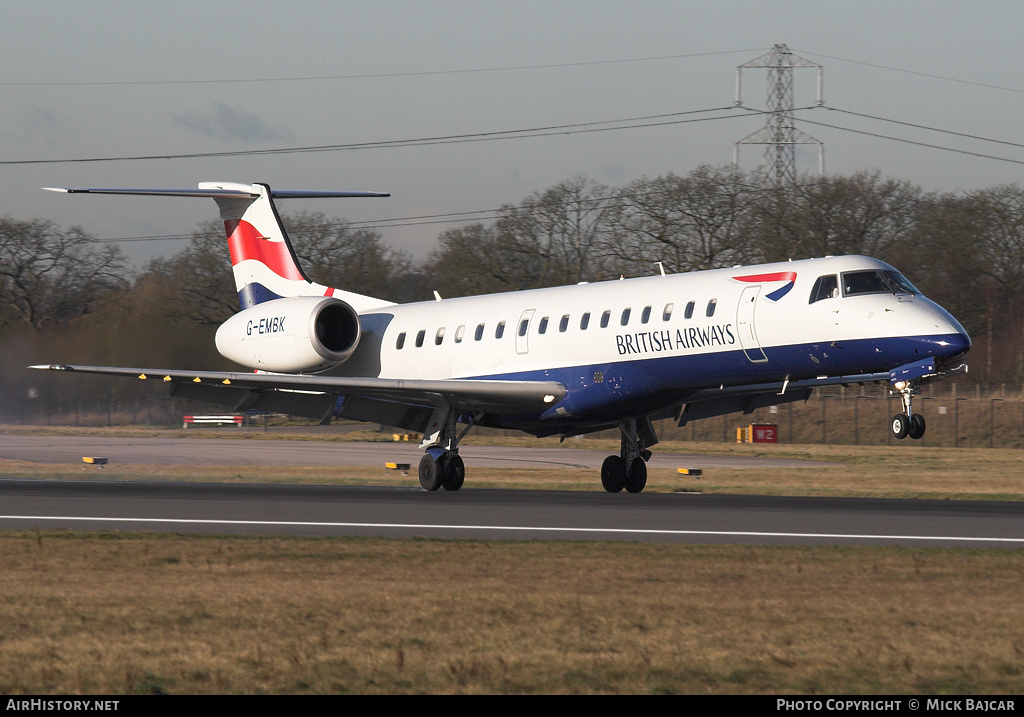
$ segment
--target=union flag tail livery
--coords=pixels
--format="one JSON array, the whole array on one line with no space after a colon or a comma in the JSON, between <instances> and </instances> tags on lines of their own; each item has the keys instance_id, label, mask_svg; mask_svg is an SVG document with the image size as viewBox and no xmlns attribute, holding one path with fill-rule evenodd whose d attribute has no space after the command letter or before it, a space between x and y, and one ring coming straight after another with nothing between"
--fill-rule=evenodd
<instances>
[{"instance_id":1,"label":"union flag tail livery","mask_svg":"<svg viewBox=\"0 0 1024 717\"><path fill-rule=\"evenodd\" d=\"M912 411L912 399L922 384L964 371L971 338L950 314L927 298L893 267L869 256L843 256L575 285L397 305L310 282L300 268L274 205L274 198L387 196L368 192L273 191L265 184L202 183L197 190L73 189L55 191L205 197L215 199L225 225L241 310L219 326L215 344L222 355L257 373L52 365L34 368L141 378L157 375L173 396L217 403L234 412L253 410L287 413L321 421L344 418L398 427L424 436L418 479L425 490L459 490L466 475L458 444L473 425L518 430L538 436L572 436L612 428L620 432L620 450L603 461L600 480L605 490L639 492L646 486L647 462L658 439L653 422L668 418L678 423L808 399L817 387L875 382L888 385L903 407L888 423L894 438L920 439L927 429L923 415Z\"/></svg>"},{"instance_id":2,"label":"union flag tail livery","mask_svg":"<svg viewBox=\"0 0 1024 717\"><path fill-rule=\"evenodd\" d=\"M201 183L199 189L222 190L236 190L250 194L250 198L215 197L225 228L237 292L242 311L269 300L293 296L323 295L334 290L312 283L302 272L270 196L267 185L245 185L221 183Z\"/></svg>"},{"instance_id":3,"label":"union flag tail livery","mask_svg":"<svg viewBox=\"0 0 1024 717\"><path fill-rule=\"evenodd\" d=\"M232 195L212 195L218 206L226 231L236 288L242 310L279 298L303 296L324 296L341 298L359 311L389 303L377 299L313 283L302 271L273 201L273 197L346 196L387 196L374 193L288 192L275 193L265 184L208 183L199 183L199 190L231 191L246 195L242 198Z\"/></svg>"}]
</instances>

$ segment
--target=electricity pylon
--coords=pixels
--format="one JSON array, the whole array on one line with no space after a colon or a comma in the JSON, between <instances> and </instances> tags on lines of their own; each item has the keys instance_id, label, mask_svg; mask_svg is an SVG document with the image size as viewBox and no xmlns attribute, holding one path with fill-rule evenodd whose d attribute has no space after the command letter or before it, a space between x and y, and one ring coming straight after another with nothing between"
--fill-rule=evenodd
<instances>
[{"instance_id":1,"label":"electricity pylon","mask_svg":"<svg viewBox=\"0 0 1024 717\"><path fill-rule=\"evenodd\" d=\"M818 145L819 163L819 176L824 175L824 143L795 128L793 114L794 107L793 68L818 68L817 106L825 104L822 97L822 66L793 54L785 44L775 44L771 52L737 67L735 105L741 107L740 91L741 85L741 73L743 68L763 68L768 69L766 123L764 128L738 141L734 146L733 165L738 167L739 145L744 144L765 144L764 161L761 169L766 184L778 186L794 183L796 178L795 145L800 144Z\"/></svg>"}]
</instances>

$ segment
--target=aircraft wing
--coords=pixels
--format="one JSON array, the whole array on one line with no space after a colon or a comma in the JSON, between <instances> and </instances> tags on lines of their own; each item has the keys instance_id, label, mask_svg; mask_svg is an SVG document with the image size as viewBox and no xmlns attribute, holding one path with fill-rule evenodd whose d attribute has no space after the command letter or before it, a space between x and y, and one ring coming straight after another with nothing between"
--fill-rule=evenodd
<instances>
[{"instance_id":1,"label":"aircraft wing","mask_svg":"<svg viewBox=\"0 0 1024 717\"><path fill-rule=\"evenodd\" d=\"M255 410L285 413L315 419L326 425L334 415L421 431L434 411L454 408L466 412L526 413L543 410L564 397L566 390L560 382L548 381L393 379L264 373L246 373L64 365L32 365L36 369L128 377L166 383L169 387L169 396L218 403L233 411Z\"/></svg>"}]
</instances>

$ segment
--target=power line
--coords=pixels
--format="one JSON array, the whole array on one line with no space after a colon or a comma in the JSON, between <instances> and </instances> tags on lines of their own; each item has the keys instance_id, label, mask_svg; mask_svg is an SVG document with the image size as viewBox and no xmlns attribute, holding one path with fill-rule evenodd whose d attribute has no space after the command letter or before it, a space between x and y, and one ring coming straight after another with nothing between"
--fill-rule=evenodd
<instances>
[{"instance_id":1,"label":"power line","mask_svg":"<svg viewBox=\"0 0 1024 717\"><path fill-rule=\"evenodd\" d=\"M918 71L856 60L807 51L801 51L806 54L844 62L897 72L946 81L1016 93L1024 95L1024 89L1014 88L985 83Z\"/></svg>"},{"instance_id":2,"label":"power line","mask_svg":"<svg viewBox=\"0 0 1024 717\"><path fill-rule=\"evenodd\" d=\"M508 66L444 70L405 71L399 72L264 78L231 78L194 80L91 81L27 82L0 82L0 87L52 87L181 85L274 83L394 78L506 72L595 66L660 61L729 54L754 52L761 48L750 49L678 54L646 57L545 64Z\"/></svg>"},{"instance_id":3,"label":"power line","mask_svg":"<svg viewBox=\"0 0 1024 717\"><path fill-rule=\"evenodd\" d=\"M589 132L629 129L723 119L771 113L743 106L733 106L601 121L444 137L386 141L301 148L257 150L206 155L182 155L162 156L158 158L186 158L200 156L232 156L240 154L265 154L310 151L339 151L349 149L400 147L466 141L479 141ZM497 219L503 209L499 208L441 214L394 218L343 223L353 228L386 228L407 226L485 221ZM1024 164L1024 161L959 149L811 120L804 118L804 122L842 131L939 150L1016 164ZM840 113L965 138L1024 148L1024 144L975 135L828 106L824 108ZM175 234L105 239L96 239L91 243L108 243L166 241L190 239L192 235ZM745 114L735 114L703 118L675 119L663 122L655 121L660 119L737 109L743 110ZM118 158L99 158L91 160L63 160L3 161L0 164L73 162L78 161L117 161ZM596 127L603 124L619 124L627 122L641 123L614 127ZM793 108L800 111L819 109L822 105ZM599 197L588 201L605 201L622 197ZM155 157L124 158L126 159L146 159Z\"/></svg>"},{"instance_id":4,"label":"power line","mask_svg":"<svg viewBox=\"0 0 1024 717\"><path fill-rule=\"evenodd\" d=\"M1 160L0 165L30 165L178 159L188 159L328 152L392 148L528 138L558 135L567 135L664 126L724 119L733 119L744 115L731 114L705 118L661 120L667 118L714 112L733 111L734 107L726 106L706 109L621 119L510 130L431 137L366 142L358 143L195 153L142 155L109 157L21 160ZM622 126L596 127L615 123Z\"/></svg>"},{"instance_id":5,"label":"power line","mask_svg":"<svg viewBox=\"0 0 1024 717\"><path fill-rule=\"evenodd\" d=\"M976 140L995 143L1010 146L1024 148L1024 144L991 138L959 132L918 124L852 111L834 107L826 106L828 110L869 119L892 123L915 128Z\"/></svg>"},{"instance_id":6,"label":"power line","mask_svg":"<svg viewBox=\"0 0 1024 717\"><path fill-rule=\"evenodd\" d=\"M935 144L912 140L835 125L806 119L801 119L806 123L830 128L857 134L874 137L907 144L971 156L979 158L990 159L1008 163L1024 165L1024 160L1018 160L966 150L956 149Z\"/></svg>"}]
</instances>

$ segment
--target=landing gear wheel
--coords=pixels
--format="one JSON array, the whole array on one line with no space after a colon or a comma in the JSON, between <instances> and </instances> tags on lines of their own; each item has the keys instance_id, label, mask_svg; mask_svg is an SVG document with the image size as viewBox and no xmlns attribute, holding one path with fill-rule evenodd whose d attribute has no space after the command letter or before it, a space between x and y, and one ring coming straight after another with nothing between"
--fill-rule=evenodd
<instances>
[{"instance_id":1,"label":"landing gear wheel","mask_svg":"<svg viewBox=\"0 0 1024 717\"><path fill-rule=\"evenodd\" d=\"M612 493L619 492L625 487L627 478L625 461L619 456L615 455L611 455L604 460L601 470L601 478L602 484L605 490Z\"/></svg>"},{"instance_id":2,"label":"landing gear wheel","mask_svg":"<svg viewBox=\"0 0 1024 717\"><path fill-rule=\"evenodd\" d=\"M442 483L440 467L433 457L426 453L421 459L418 470L420 486L427 491L436 491L441 487Z\"/></svg>"},{"instance_id":3,"label":"landing gear wheel","mask_svg":"<svg viewBox=\"0 0 1024 717\"><path fill-rule=\"evenodd\" d=\"M911 439L918 440L922 438L925 432L926 428L925 420L922 414L913 414L909 423L908 434Z\"/></svg>"},{"instance_id":4,"label":"landing gear wheel","mask_svg":"<svg viewBox=\"0 0 1024 717\"><path fill-rule=\"evenodd\" d=\"M893 436L898 439L902 440L908 435L910 428L910 419L903 413L894 415L891 422L891 428Z\"/></svg>"},{"instance_id":5,"label":"landing gear wheel","mask_svg":"<svg viewBox=\"0 0 1024 717\"><path fill-rule=\"evenodd\" d=\"M643 458L639 457L632 461L628 475L625 481L625 489L630 493L640 493L645 487L647 480L647 470L646 463Z\"/></svg>"},{"instance_id":6,"label":"landing gear wheel","mask_svg":"<svg viewBox=\"0 0 1024 717\"><path fill-rule=\"evenodd\" d=\"M459 455L455 454L448 460L441 483L442 487L447 491L458 491L463 485L465 477L465 470L464 461Z\"/></svg>"}]
</instances>

